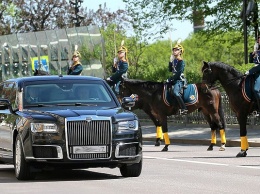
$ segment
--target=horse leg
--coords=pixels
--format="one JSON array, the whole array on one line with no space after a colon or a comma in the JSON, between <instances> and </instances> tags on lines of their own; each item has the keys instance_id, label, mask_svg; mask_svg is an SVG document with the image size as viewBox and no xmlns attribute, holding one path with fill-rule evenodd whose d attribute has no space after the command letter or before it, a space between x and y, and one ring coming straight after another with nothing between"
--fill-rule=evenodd
<instances>
[{"instance_id":1,"label":"horse leg","mask_svg":"<svg viewBox=\"0 0 260 194\"><path fill-rule=\"evenodd\" d=\"M218 112L217 121L219 121L218 124L220 131L219 129L220 133L221 142L221 146L219 150L220 151L225 151L226 140L225 133L226 123L224 113L222 101L221 94L218 95L219 99L219 103Z\"/></svg>"},{"instance_id":2,"label":"horse leg","mask_svg":"<svg viewBox=\"0 0 260 194\"><path fill-rule=\"evenodd\" d=\"M157 118L152 114L151 113L150 111L149 113L147 113L155 125L156 127L156 139L155 146L160 146L161 144L162 139L163 141L163 136L162 129L161 125Z\"/></svg>"},{"instance_id":3,"label":"horse leg","mask_svg":"<svg viewBox=\"0 0 260 194\"><path fill-rule=\"evenodd\" d=\"M162 123L162 128L164 136L165 144L165 145L163 149L160 151L168 151L168 147L170 144L170 139L168 133L167 120L167 116L164 116L166 117L161 120L163 120Z\"/></svg>"},{"instance_id":4,"label":"horse leg","mask_svg":"<svg viewBox=\"0 0 260 194\"><path fill-rule=\"evenodd\" d=\"M163 139L162 127L160 126L156 126L156 141L155 146L160 146L161 142Z\"/></svg>"},{"instance_id":5,"label":"horse leg","mask_svg":"<svg viewBox=\"0 0 260 194\"><path fill-rule=\"evenodd\" d=\"M240 131L241 147L241 151L235 156L238 157L246 157L247 153L248 148L249 150L249 145L247 137L247 132L246 125L247 119L247 115L242 115L244 116L239 115L237 118L239 122L240 127Z\"/></svg>"},{"instance_id":6,"label":"horse leg","mask_svg":"<svg viewBox=\"0 0 260 194\"><path fill-rule=\"evenodd\" d=\"M220 134L221 142L221 146L219 150L220 151L225 151L226 140L225 133L225 129L223 128L224 129L220 129Z\"/></svg>"},{"instance_id":7,"label":"horse leg","mask_svg":"<svg viewBox=\"0 0 260 194\"><path fill-rule=\"evenodd\" d=\"M225 135L225 126L224 113L219 112L219 114L215 113L210 116L209 115L205 115L206 120L207 120L210 125L211 131L211 143L207 150L207 151L211 151L213 150L213 146L216 145L216 132L218 128L220 132L221 144L221 146L219 150L220 151L225 151L226 138Z\"/></svg>"},{"instance_id":8,"label":"horse leg","mask_svg":"<svg viewBox=\"0 0 260 194\"><path fill-rule=\"evenodd\" d=\"M216 130L212 129L211 130L211 143L208 148L207 151L212 151L214 146L216 145Z\"/></svg>"},{"instance_id":9,"label":"horse leg","mask_svg":"<svg viewBox=\"0 0 260 194\"><path fill-rule=\"evenodd\" d=\"M214 146L216 145L216 127L214 123L212 121L210 115L203 111L204 117L209 124L211 129L211 142L208 148L207 147L207 151L212 151Z\"/></svg>"}]
</instances>

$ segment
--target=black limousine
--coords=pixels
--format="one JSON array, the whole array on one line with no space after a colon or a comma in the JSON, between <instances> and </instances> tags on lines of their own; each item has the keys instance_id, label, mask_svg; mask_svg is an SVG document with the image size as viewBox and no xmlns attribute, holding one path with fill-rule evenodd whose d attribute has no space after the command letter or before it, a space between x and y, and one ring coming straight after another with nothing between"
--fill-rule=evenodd
<instances>
[{"instance_id":1,"label":"black limousine","mask_svg":"<svg viewBox=\"0 0 260 194\"><path fill-rule=\"evenodd\" d=\"M93 168L98 167L119 168L122 176L127 177L136 177L140 175L142 170L142 136L140 124L136 115L125 109L134 106L133 98L128 97L122 98L122 104L120 104L110 87L103 79L87 76L57 76L39 76L25 77L6 80L0 84L0 163L9 164L14 164L16 178L19 180L27 180L34 179L38 173L45 169L58 169Z\"/></svg>"}]
</instances>

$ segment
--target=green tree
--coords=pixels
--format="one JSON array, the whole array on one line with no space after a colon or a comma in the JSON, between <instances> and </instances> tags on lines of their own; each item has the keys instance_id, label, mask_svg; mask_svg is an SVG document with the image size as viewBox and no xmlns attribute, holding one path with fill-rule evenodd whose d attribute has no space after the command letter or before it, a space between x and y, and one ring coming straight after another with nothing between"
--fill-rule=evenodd
<instances>
[{"instance_id":1,"label":"green tree","mask_svg":"<svg viewBox=\"0 0 260 194\"><path fill-rule=\"evenodd\" d=\"M242 31L242 22L241 18L242 4L243 1L239 0L174 0L155 0L151 1L143 0L122 0L127 4L127 8L130 15L133 19L133 26L140 31L143 31L146 36L153 36L156 34L163 33L167 32L170 28L175 28L171 21L175 19L181 21L187 20L192 23L198 19L209 18L205 23L206 28L205 29L206 33L217 33L231 31L235 30ZM253 30L253 25L249 27Z\"/></svg>"},{"instance_id":2,"label":"green tree","mask_svg":"<svg viewBox=\"0 0 260 194\"><path fill-rule=\"evenodd\" d=\"M233 32L225 33L225 35L213 35L210 40L206 35L193 34L181 43L185 50L183 57L186 65L185 70L185 75L189 83L194 83L201 82L202 75L201 70L202 65L202 61L221 61L233 66L242 72L244 72L250 68L254 64L250 64L244 65L243 60L244 56L242 35L238 32ZM138 60L138 70L133 74L133 67L130 66L130 78L147 80L156 81L164 81L171 76L171 72L168 72L168 64L171 53L171 44L169 40L162 41L157 41L148 45L143 49L144 51L140 56ZM253 49L254 40L252 37L249 42ZM173 46L174 44L177 42L173 42Z\"/></svg>"}]
</instances>

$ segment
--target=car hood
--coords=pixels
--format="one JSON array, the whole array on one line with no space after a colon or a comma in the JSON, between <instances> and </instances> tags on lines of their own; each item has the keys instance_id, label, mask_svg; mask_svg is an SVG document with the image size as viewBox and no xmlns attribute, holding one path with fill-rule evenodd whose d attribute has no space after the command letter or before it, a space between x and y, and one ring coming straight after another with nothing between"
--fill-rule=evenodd
<instances>
[{"instance_id":1,"label":"car hood","mask_svg":"<svg viewBox=\"0 0 260 194\"><path fill-rule=\"evenodd\" d=\"M74 117L85 116L89 116L93 115L103 117L112 117L112 120L116 121L127 120L132 120L137 119L137 116L133 113L129 111L127 111L122 108L116 108L108 109L106 108L102 109L103 108L96 110L73 109L51 110L42 110L38 109L30 110L25 110L17 114L23 114L24 117L31 117L32 119L41 120L52 120L54 121L61 118Z\"/></svg>"}]
</instances>

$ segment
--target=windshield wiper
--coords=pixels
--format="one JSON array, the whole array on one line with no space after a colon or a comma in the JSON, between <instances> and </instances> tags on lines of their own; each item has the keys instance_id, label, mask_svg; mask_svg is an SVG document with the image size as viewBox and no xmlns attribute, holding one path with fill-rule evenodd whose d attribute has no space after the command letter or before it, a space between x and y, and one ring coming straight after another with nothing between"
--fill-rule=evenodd
<instances>
[{"instance_id":1,"label":"windshield wiper","mask_svg":"<svg viewBox=\"0 0 260 194\"><path fill-rule=\"evenodd\" d=\"M97 106L97 104L92 104L78 103L74 103L72 104L56 104L56 106Z\"/></svg>"},{"instance_id":2,"label":"windshield wiper","mask_svg":"<svg viewBox=\"0 0 260 194\"><path fill-rule=\"evenodd\" d=\"M30 105L26 105L23 107L51 107L55 105L53 105L39 104L32 104Z\"/></svg>"}]
</instances>

